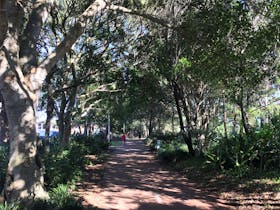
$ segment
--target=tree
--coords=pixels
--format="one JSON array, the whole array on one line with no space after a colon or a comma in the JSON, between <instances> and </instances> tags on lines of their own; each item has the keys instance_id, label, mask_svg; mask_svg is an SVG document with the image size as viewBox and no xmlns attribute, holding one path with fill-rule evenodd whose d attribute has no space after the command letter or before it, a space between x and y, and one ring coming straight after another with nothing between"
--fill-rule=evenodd
<instances>
[{"instance_id":1,"label":"tree","mask_svg":"<svg viewBox=\"0 0 280 210\"><path fill-rule=\"evenodd\" d=\"M229 101L233 103L240 109L241 115L242 126L247 136L250 136L250 130L249 117L247 113L251 104L257 99L258 92L256 87L260 88L264 81L268 79L271 80L275 75L276 69L274 65L277 60L276 51L277 53L277 45L278 30L275 24L275 16L271 14L271 7L275 2L269 2L261 1L253 5L251 4L247 5L246 1L237 1L236 3L225 7L225 5L217 3L215 6L210 8L207 13L203 12L204 17L209 17L202 19L201 14L197 14L195 21L205 26L211 27L212 33L202 31L201 37L210 37L210 40L202 39L206 44L196 52L196 58L194 62L196 67L196 74L204 81L214 88L223 91ZM199 31L200 25L193 27L189 25L192 28L198 28L194 31ZM211 69L211 71L205 71L202 69Z\"/></svg>"},{"instance_id":2,"label":"tree","mask_svg":"<svg viewBox=\"0 0 280 210\"><path fill-rule=\"evenodd\" d=\"M106 1L102 0L95 0L77 17L73 19L73 24L69 29L60 43L40 62L37 49L42 28L47 19L48 13L51 8L52 1L37 1L27 2L1 0L1 22L0 29L1 33L0 42L0 89L4 99L9 125L10 149L10 155L7 173L7 178L5 186L5 195L8 202L15 200L31 200L35 198L44 198L48 197L44 189L43 174L43 168L37 152L36 143L35 115L37 95L47 75L61 58L70 50L72 46L84 31L88 23L91 19L102 15L101 11L108 11L113 10L143 16L143 13L122 7L113 5ZM149 18L162 24L164 22L145 14L145 18Z\"/></svg>"}]
</instances>

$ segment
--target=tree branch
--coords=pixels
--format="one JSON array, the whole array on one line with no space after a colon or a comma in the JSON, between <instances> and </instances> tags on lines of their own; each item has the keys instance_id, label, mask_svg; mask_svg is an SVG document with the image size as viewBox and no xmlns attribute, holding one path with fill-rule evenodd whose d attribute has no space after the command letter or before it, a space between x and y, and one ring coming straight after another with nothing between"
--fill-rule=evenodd
<instances>
[{"instance_id":1,"label":"tree branch","mask_svg":"<svg viewBox=\"0 0 280 210\"><path fill-rule=\"evenodd\" d=\"M32 65L33 66L37 66L37 63L38 53L36 49L36 45L40 36L41 31L42 27L46 20L48 15L48 11L53 1L54 0L38 0L34 2L33 6L33 10L32 10L26 27L25 28L21 41L20 46L21 51L20 52L20 59L21 59L20 63L24 65L23 71L28 68L28 66Z\"/></svg>"},{"instance_id":2,"label":"tree branch","mask_svg":"<svg viewBox=\"0 0 280 210\"><path fill-rule=\"evenodd\" d=\"M78 19L75 24L69 31L62 42L46 57L36 69L36 73L32 75L34 85L35 86L39 89L43 83L46 76L60 59L64 56L66 52L68 52L76 41L83 33L86 27L88 20L96 15L103 9L105 9L107 3L103 0L95 0L82 14Z\"/></svg>"},{"instance_id":3,"label":"tree branch","mask_svg":"<svg viewBox=\"0 0 280 210\"><path fill-rule=\"evenodd\" d=\"M171 24L166 20L159 18L150 14L143 13L142 11L139 11L131 9L126 8L121 6L113 5L109 5L109 10L120 12L133 15L142 17L149 20L153 22L161 25L166 27L174 29L175 27L175 26Z\"/></svg>"},{"instance_id":4,"label":"tree branch","mask_svg":"<svg viewBox=\"0 0 280 210\"><path fill-rule=\"evenodd\" d=\"M57 62L63 57L65 53L69 51L78 38L82 35L85 29L89 19L97 15L101 11L105 9L126 13L128 14L140 16L159 24L170 28L174 28L173 26L164 20L153 16L154 15L147 14L134 10L129 9L121 6L111 5L104 0L95 0L83 13L77 20L75 24L69 31L62 42L56 47L56 49L47 56L36 69L36 73L32 75L33 82L38 84L32 84L39 89L44 81L48 72L50 72Z\"/></svg>"},{"instance_id":5,"label":"tree branch","mask_svg":"<svg viewBox=\"0 0 280 210\"><path fill-rule=\"evenodd\" d=\"M18 83L20 87L27 96L27 99L30 100L31 104L33 105L36 99L36 95L31 92L30 89L26 83L25 78L22 72L17 69L17 65L15 63L12 59L8 51L4 45L2 48L2 49L5 54L6 57L9 65L11 69L14 73L17 79Z\"/></svg>"}]
</instances>

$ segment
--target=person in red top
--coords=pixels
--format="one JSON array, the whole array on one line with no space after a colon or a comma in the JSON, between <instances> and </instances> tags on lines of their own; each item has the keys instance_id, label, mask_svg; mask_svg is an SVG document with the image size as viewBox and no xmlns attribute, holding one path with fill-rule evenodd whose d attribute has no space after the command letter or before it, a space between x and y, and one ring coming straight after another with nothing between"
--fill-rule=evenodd
<instances>
[{"instance_id":1,"label":"person in red top","mask_svg":"<svg viewBox=\"0 0 280 210\"><path fill-rule=\"evenodd\" d=\"M123 143L124 145L126 141L126 136L124 132L121 137L121 139Z\"/></svg>"}]
</instances>

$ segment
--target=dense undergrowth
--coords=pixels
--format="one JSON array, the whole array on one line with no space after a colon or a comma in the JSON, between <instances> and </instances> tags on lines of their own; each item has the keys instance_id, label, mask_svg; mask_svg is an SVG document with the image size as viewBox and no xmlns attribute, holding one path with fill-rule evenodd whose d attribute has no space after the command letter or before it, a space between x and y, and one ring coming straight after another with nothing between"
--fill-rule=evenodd
<instances>
[{"instance_id":1,"label":"dense undergrowth","mask_svg":"<svg viewBox=\"0 0 280 210\"><path fill-rule=\"evenodd\" d=\"M205 178L207 182L214 179L216 177L222 177L228 180L233 180L233 183L240 182L240 180L246 181L246 183L251 183L253 179L258 179L265 183L269 182L271 186L271 190L280 192L280 117L278 116L271 119L271 123L263 126L262 129L251 129L251 136L246 136L245 134L239 135L230 135L226 138L218 135L214 138L209 139L209 143L205 149L204 156L196 155L196 157L190 157L188 154L188 150L180 135L169 134L163 138L163 134L151 136L145 140L146 144L153 150L156 151L157 158L162 161L169 164L178 170L183 172L188 178L201 179ZM157 140L161 139L161 144L160 148L157 148ZM198 155L198 148L195 148Z\"/></svg>"},{"instance_id":2,"label":"dense undergrowth","mask_svg":"<svg viewBox=\"0 0 280 210\"><path fill-rule=\"evenodd\" d=\"M71 192L71 191L75 189L75 184L79 181L81 181L84 167L88 164L92 164L87 156L88 155L95 155L99 160L104 158L104 153L108 148L108 144L99 138L98 137L76 136L71 139L71 143L65 147L60 147L57 141L52 141L50 152L41 154L42 156L45 167L45 186L50 196L50 200L38 200L34 202L32 206L24 207L19 207L18 205L14 204L13 210L20 209L36 210L40 209L53 210L67 210L73 209L78 210L83 208ZM2 190L5 178L5 174L8 158L8 146L4 145L0 151L0 189ZM10 209L12 207L5 204L0 205L0 210ZM45 149L41 148L42 152Z\"/></svg>"}]
</instances>

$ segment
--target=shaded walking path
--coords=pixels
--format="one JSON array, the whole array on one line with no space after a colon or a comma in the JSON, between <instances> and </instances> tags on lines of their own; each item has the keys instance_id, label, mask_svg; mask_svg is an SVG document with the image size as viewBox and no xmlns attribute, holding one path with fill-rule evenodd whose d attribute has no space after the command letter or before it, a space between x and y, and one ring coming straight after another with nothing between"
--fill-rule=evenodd
<instances>
[{"instance_id":1,"label":"shaded walking path","mask_svg":"<svg viewBox=\"0 0 280 210\"><path fill-rule=\"evenodd\" d=\"M154 210L163 209L172 209L176 210L185 209L234 209L225 205L222 200L219 200L216 196L207 194L207 193L195 188L194 184L188 183L188 180L178 173L170 171L160 164L154 159L154 155L149 152L141 140L130 140L124 145L113 148L105 168L104 176L99 187L94 187L92 183L88 182L83 185L83 189L79 188L79 195L83 200L83 204L91 209L95 206L99 209L114 209L123 210L150 209ZM94 169L91 173L94 174Z\"/></svg>"}]
</instances>

